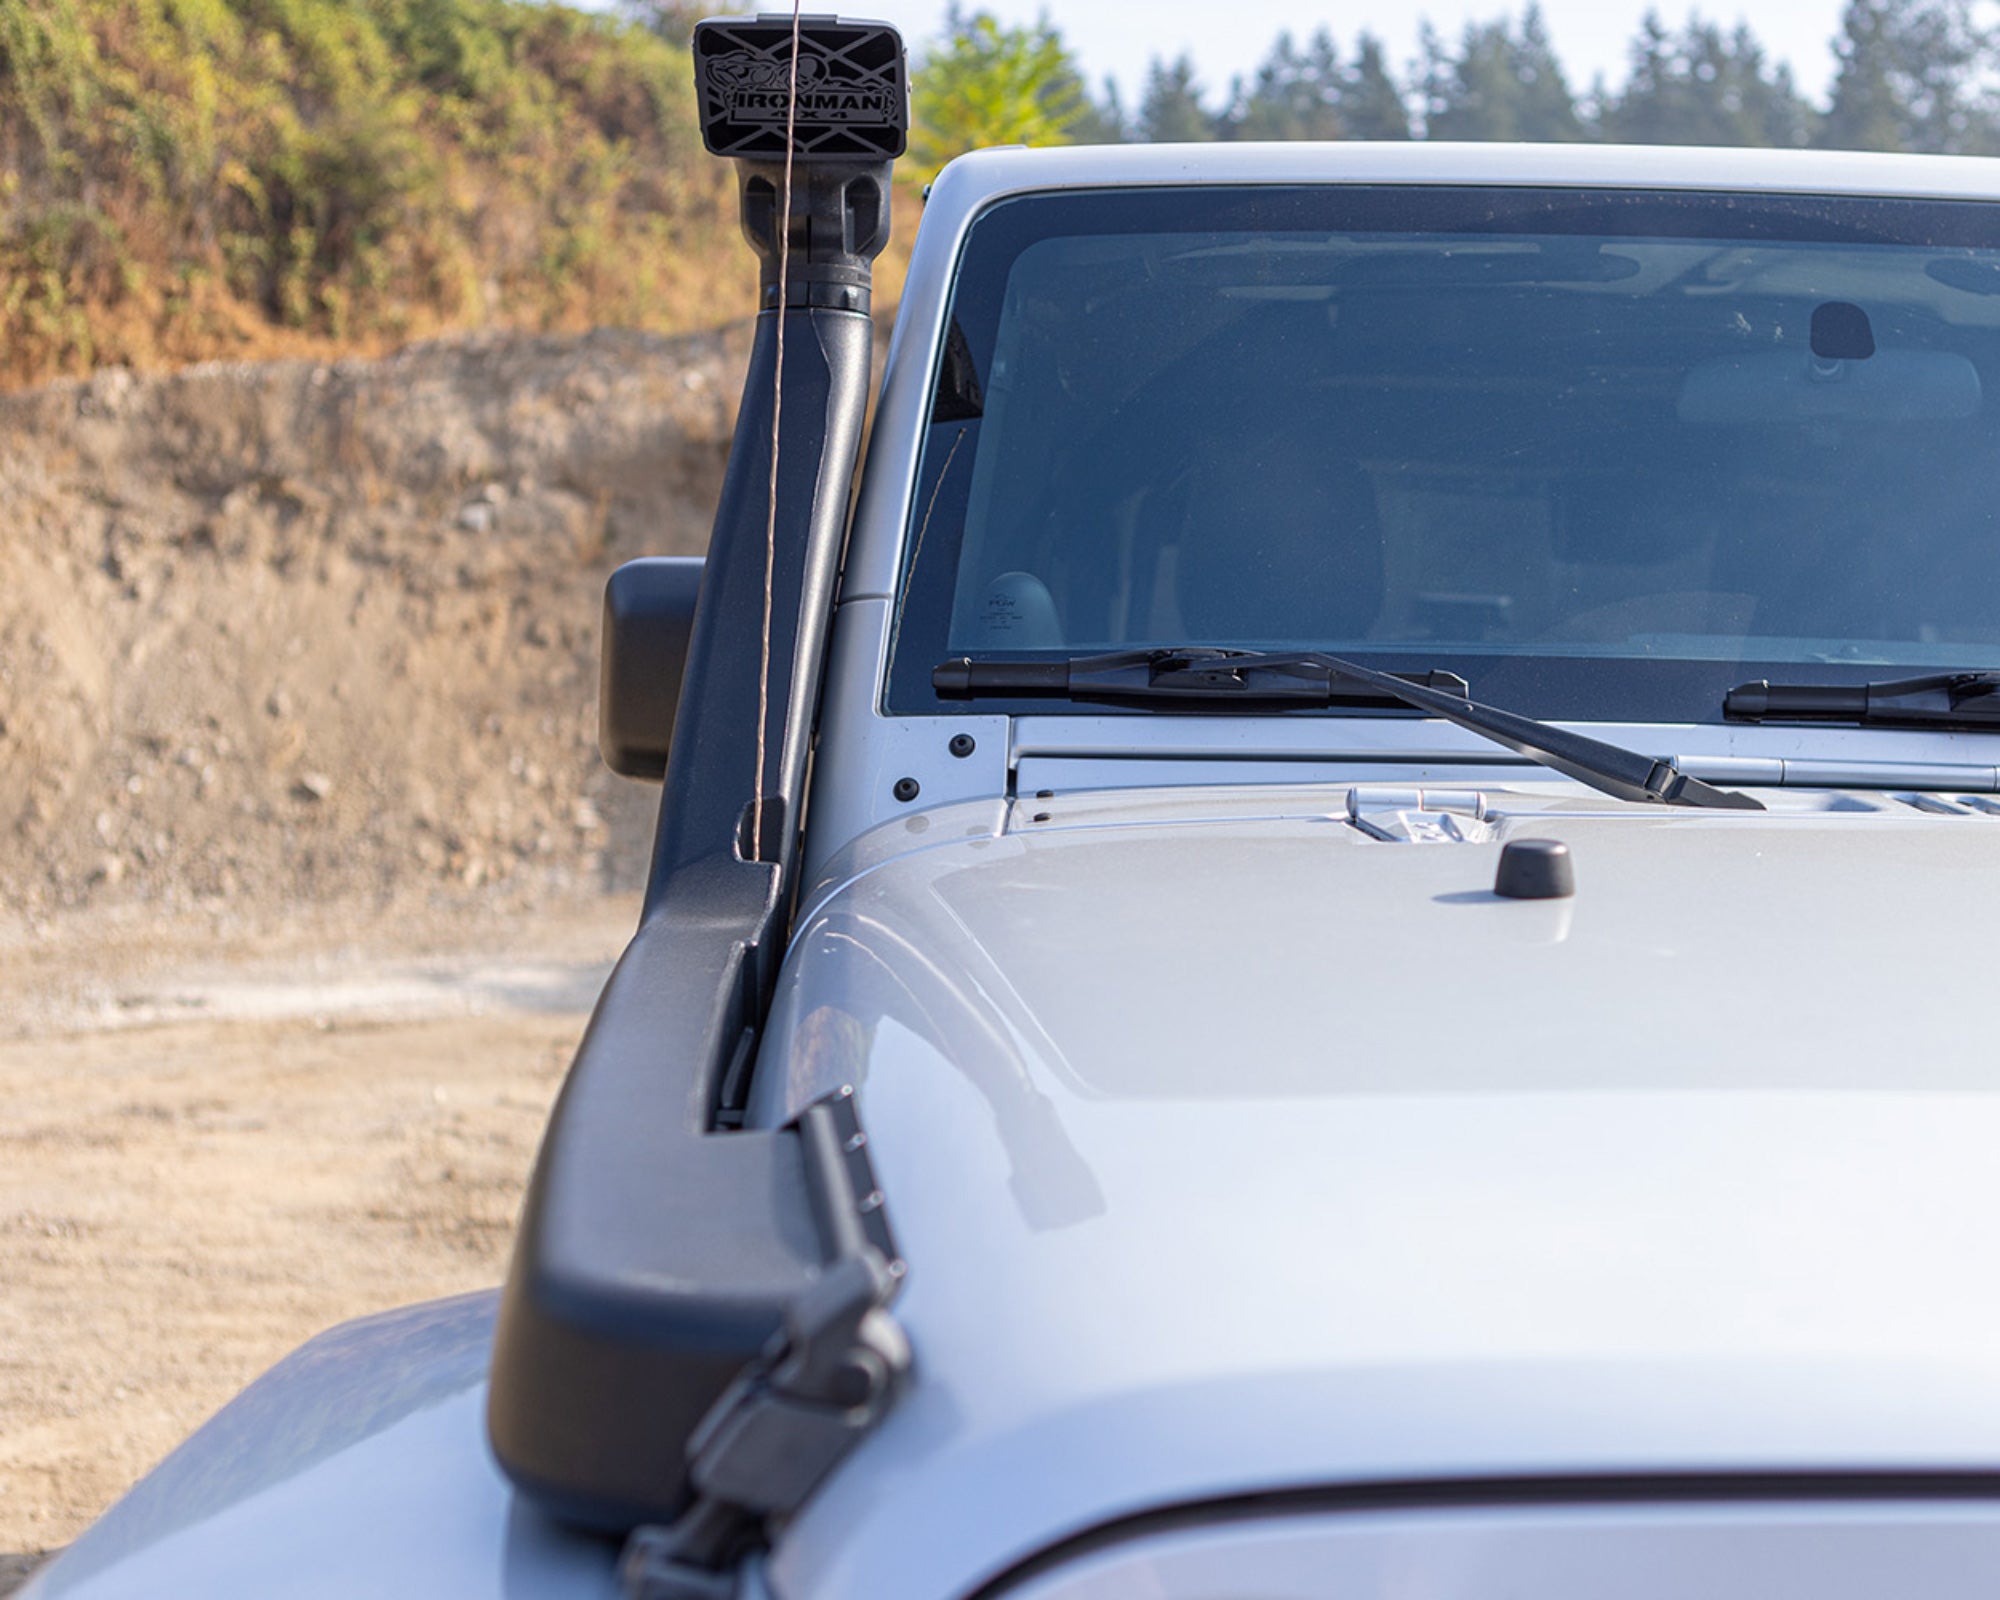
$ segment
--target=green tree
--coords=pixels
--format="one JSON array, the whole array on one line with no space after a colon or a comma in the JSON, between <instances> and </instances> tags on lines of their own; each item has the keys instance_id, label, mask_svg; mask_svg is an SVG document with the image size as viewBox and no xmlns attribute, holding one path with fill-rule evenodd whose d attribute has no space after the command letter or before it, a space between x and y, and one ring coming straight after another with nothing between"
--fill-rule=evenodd
<instances>
[{"instance_id":1,"label":"green tree","mask_svg":"<svg viewBox=\"0 0 2000 1600\"><path fill-rule=\"evenodd\" d=\"M1517 31L1509 19L1466 25L1458 55L1449 55L1437 33L1426 24L1422 37L1424 60L1422 90L1426 136L1438 140L1576 141L1588 134L1556 56L1538 5L1528 5Z\"/></svg>"},{"instance_id":2,"label":"green tree","mask_svg":"<svg viewBox=\"0 0 2000 1600\"><path fill-rule=\"evenodd\" d=\"M742 8L730 5L726 0L625 0L619 9L629 18L679 48L688 48L691 44L695 25L707 16L731 13Z\"/></svg>"},{"instance_id":3,"label":"green tree","mask_svg":"<svg viewBox=\"0 0 2000 1600\"><path fill-rule=\"evenodd\" d=\"M1380 40L1365 32L1358 37L1352 62L1343 62L1331 34L1322 27L1301 47L1290 33L1282 33L1248 85L1237 80L1228 109L1214 121L1217 134L1224 138L1255 140L1409 139L1409 112L1402 93L1389 72Z\"/></svg>"},{"instance_id":4,"label":"green tree","mask_svg":"<svg viewBox=\"0 0 2000 1600\"><path fill-rule=\"evenodd\" d=\"M1631 47L1628 79L1618 95L1602 99L1597 121L1599 132L1608 139L1625 143L1798 147L1808 142L1814 113L1794 87L1788 67L1768 65L1763 49L1746 26L1725 35L1717 25L1691 17L1683 31L1670 35L1656 12L1648 12Z\"/></svg>"},{"instance_id":5,"label":"green tree","mask_svg":"<svg viewBox=\"0 0 2000 1600\"><path fill-rule=\"evenodd\" d=\"M712 236L717 185L697 163L688 56L644 28L564 7L500 0L0 0L0 201L0 347L10 377L27 379L113 361L153 366L223 355L350 347L492 322L554 327L590 320L680 326L716 316L716 286L685 265Z\"/></svg>"},{"instance_id":6,"label":"green tree","mask_svg":"<svg viewBox=\"0 0 2000 1600\"><path fill-rule=\"evenodd\" d=\"M1227 137L1249 140L1335 140L1347 136L1341 105L1345 82L1331 33L1322 27L1302 49L1289 31L1281 32L1247 88L1239 79L1220 128Z\"/></svg>"},{"instance_id":7,"label":"green tree","mask_svg":"<svg viewBox=\"0 0 2000 1600\"><path fill-rule=\"evenodd\" d=\"M1102 99L1087 99L1085 110L1072 131L1072 142L1079 144L1108 144L1124 142L1128 137L1128 122L1116 81L1108 76L1102 81Z\"/></svg>"},{"instance_id":8,"label":"green tree","mask_svg":"<svg viewBox=\"0 0 2000 1600\"><path fill-rule=\"evenodd\" d=\"M1093 110L1081 73L1060 35L1045 16L1032 25L1005 27L990 11L967 12L955 0L948 12L944 40L925 56L914 76L910 157L927 180L952 158L971 149L1004 144L1056 145L1072 143Z\"/></svg>"},{"instance_id":9,"label":"green tree","mask_svg":"<svg viewBox=\"0 0 2000 1600\"><path fill-rule=\"evenodd\" d=\"M1976 79L1990 51L1991 40L1972 24L1967 0L1848 0L1835 44L1839 65L1830 106L1817 141L1826 148L1980 154L2000 150L2000 130Z\"/></svg>"},{"instance_id":10,"label":"green tree","mask_svg":"<svg viewBox=\"0 0 2000 1600\"><path fill-rule=\"evenodd\" d=\"M1184 54L1169 66L1156 58L1151 63L1136 118L1135 135L1140 141L1158 143L1204 141L1216 138L1215 119L1204 106L1191 57Z\"/></svg>"},{"instance_id":11,"label":"green tree","mask_svg":"<svg viewBox=\"0 0 2000 1600\"><path fill-rule=\"evenodd\" d=\"M1783 62L1768 64L1763 48L1745 24L1739 24L1730 36L1725 77L1725 106L1729 105L1729 94L1741 96L1740 124L1757 135L1756 142L1771 148L1800 148L1812 142L1820 115L1797 88L1790 66ZM1703 69L1697 59L1697 74Z\"/></svg>"},{"instance_id":12,"label":"green tree","mask_svg":"<svg viewBox=\"0 0 2000 1600\"><path fill-rule=\"evenodd\" d=\"M1376 36L1365 32L1358 37L1355 58L1344 73L1340 105L1342 119L1351 138L1366 140L1408 140L1411 135L1409 109L1402 90L1387 69L1383 46Z\"/></svg>"}]
</instances>

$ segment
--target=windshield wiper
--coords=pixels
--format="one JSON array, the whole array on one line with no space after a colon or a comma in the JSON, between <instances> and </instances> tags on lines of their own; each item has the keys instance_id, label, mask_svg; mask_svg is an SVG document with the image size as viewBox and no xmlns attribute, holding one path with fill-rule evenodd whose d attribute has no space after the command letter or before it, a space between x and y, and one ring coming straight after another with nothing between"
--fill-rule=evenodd
<instances>
[{"instance_id":1,"label":"windshield wiper","mask_svg":"<svg viewBox=\"0 0 2000 1600\"><path fill-rule=\"evenodd\" d=\"M1331 658L1312 652L1267 652L1209 647L1135 649L1054 661L1000 661L959 658L940 664L932 673L934 689L942 696L970 697L988 694L1049 695L1078 700L1162 699L1256 701L1303 701L1317 705L1395 706L1409 704L1403 697L1334 670ZM1466 699L1469 685L1454 673L1434 671L1423 674L1393 676Z\"/></svg>"},{"instance_id":2,"label":"windshield wiper","mask_svg":"<svg viewBox=\"0 0 2000 1600\"><path fill-rule=\"evenodd\" d=\"M1733 720L1821 722L1908 728L1944 728L2000 732L2000 671L1973 671L1873 682L1862 685L1775 685L1761 679L1728 690L1723 707L1725 716Z\"/></svg>"},{"instance_id":3,"label":"windshield wiper","mask_svg":"<svg viewBox=\"0 0 2000 1600\"><path fill-rule=\"evenodd\" d=\"M1372 669L1321 652L1270 653L1193 647L1126 651L1061 661L999 661L958 658L938 665L932 683L942 697L1049 694L1076 700L1172 700L1203 703L1303 702L1324 705L1400 703L1436 715L1615 798L1642 802L1748 810L1765 809L1752 797L1713 787L1679 771L1675 765L1469 699L1465 682L1446 672L1409 677Z\"/></svg>"}]
</instances>

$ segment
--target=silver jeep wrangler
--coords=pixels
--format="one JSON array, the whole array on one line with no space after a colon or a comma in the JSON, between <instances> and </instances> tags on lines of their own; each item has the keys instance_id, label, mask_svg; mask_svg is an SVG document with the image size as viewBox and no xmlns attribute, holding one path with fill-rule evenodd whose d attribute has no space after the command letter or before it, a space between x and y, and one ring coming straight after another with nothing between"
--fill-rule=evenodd
<instances>
[{"instance_id":1,"label":"silver jeep wrangler","mask_svg":"<svg viewBox=\"0 0 2000 1600\"><path fill-rule=\"evenodd\" d=\"M226 1409L30 1587L37 1600L182 1595L510 1600L1966 1600L2000 1593L2000 1078L1984 1027L2000 908L2000 165L1963 160L1675 150L1357 145L993 151L954 163L929 199L857 490L870 352L869 289L906 102L900 42L871 24L707 22L695 42L711 147L736 159L766 298L710 555L624 568L607 596L603 748L618 770L664 781L645 918L605 992L545 1137L506 1290L349 1326L310 1344Z\"/></svg>"}]
</instances>

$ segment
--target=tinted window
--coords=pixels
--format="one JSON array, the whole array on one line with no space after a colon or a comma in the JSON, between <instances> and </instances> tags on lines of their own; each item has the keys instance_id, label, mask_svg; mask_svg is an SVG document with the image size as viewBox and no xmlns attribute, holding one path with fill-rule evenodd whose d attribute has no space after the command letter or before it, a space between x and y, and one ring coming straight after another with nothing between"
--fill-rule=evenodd
<instances>
[{"instance_id":1,"label":"tinted window","mask_svg":"<svg viewBox=\"0 0 2000 1600\"><path fill-rule=\"evenodd\" d=\"M1334 189L1200 190L1032 197L994 207L968 240L920 467L890 698L899 709L935 709L928 673L946 655L1065 654L1159 642L1326 647L1392 666L1449 666L1485 696L1547 715L1714 719L1727 684L1764 674L1866 679L1888 665L1987 666L2000 659L2000 496L2000 234L1988 205L1659 194Z\"/></svg>"}]
</instances>

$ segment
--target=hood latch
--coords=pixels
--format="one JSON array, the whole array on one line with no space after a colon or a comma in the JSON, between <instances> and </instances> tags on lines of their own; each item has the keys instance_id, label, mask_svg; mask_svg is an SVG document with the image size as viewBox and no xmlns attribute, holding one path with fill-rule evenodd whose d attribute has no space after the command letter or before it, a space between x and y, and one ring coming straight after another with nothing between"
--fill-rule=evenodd
<instances>
[{"instance_id":1,"label":"hood latch","mask_svg":"<svg viewBox=\"0 0 2000 1600\"><path fill-rule=\"evenodd\" d=\"M1499 832L1489 816L1486 795L1481 791L1360 785L1347 791L1347 816L1349 823L1370 837L1388 842L1419 843L1483 843L1495 841Z\"/></svg>"}]
</instances>

